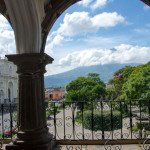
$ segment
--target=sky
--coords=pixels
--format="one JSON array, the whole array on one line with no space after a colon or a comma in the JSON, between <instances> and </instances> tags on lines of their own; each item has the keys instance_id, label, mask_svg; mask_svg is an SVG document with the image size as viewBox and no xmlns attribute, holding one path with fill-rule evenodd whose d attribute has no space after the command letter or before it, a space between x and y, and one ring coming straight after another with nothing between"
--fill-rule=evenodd
<instances>
[{"instance_id":1,"label":"sky","mask_svg":"<svg viewBox=\"0 0 150 150\"><path fill-rule=\"evenodd\" d=\"M49 75L56 74L70 70L79 67L84 66L99 65L121 63L147 63L150 59L150 8L145 4L139 0L84 0L75 4L65 11L58 19L55 23L50 32L47 39L45 51L47 54L54 58L54 63L46 66L47 72L45 75ZM15 54L16 50L13 30L12 29L6 19L0 14L0 55L3 59L6 54Z\"/></svg>"}]
</instances>

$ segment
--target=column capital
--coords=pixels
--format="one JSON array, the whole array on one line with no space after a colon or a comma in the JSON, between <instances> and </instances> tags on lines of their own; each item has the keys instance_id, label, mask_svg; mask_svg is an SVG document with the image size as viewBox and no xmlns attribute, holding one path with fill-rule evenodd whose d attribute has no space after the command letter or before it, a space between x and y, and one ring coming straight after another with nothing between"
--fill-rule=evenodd
<instances>
[{"instance_id":1,"label":"column capital","mask_svg":"<svg viewBox=\"0 0 150 150\"><path fill-rule=\"evenodd\" d=\"M9 59L7 60L10 61L14 63L16 66L17 64L17 73L21 74L24 73L36 73L41 72L42 69L45 73L45 65L50 64L52 63L54 59L46 54L44 53L28 53L26 54L19 54L11 55L7 55L5 56Z\"/></svg>"}]
</instances>

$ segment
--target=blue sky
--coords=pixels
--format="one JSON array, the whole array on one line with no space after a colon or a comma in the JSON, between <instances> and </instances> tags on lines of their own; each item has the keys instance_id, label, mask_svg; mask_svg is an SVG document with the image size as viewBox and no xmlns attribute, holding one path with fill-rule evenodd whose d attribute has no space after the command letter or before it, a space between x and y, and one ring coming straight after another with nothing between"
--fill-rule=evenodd
<instances>
[{"instance_id":1,"label":"blue sky","mask_svg":"<svg viewBox=\"0 0 150 150\"><path fill-rule=\"evenodd\" d=\"M63 13L56 22L50 32L47 40L46 49L46 53L54 58L54 63L47 66L47 71L46 75L55 74L63 72L72 69L76 67L102 64L123 63L147 63L150 59L150 8L139 0L84 0L72 6ZM2 58L7 53L11 54L15 53L15 44L13 32L7 21L0 15L0 51Z\"/></svg>"}]
</instances>

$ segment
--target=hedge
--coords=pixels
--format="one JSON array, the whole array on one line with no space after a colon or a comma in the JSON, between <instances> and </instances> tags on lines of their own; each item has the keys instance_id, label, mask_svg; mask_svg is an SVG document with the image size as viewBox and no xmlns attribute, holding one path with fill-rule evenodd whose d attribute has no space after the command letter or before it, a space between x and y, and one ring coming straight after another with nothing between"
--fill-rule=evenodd
<instances>
[{"instance_id":1,"label":"hedge","mask_svg":"<svg viewBox=\"0 0 150 150\"><path fill-rule=\"evenodd\" d=\"M93 112L93 120L92 119L92 113L89 109L88 111L84 111L83 116L83 125L85 129L87 129L92 130L92 121L93 121L93 131L103 130L106 131L110 131L120 129L122 126L121 121L122 123L121 116L120 118L121 114L119 111L114 111L113 110L112 115L111 117L111 112L107 110L108 111L103 111L103 115L101 115L101 111L96 110L96 111ZM103 119L103 125L102 122L102 117Z\"/></svg>"}]
</instances>

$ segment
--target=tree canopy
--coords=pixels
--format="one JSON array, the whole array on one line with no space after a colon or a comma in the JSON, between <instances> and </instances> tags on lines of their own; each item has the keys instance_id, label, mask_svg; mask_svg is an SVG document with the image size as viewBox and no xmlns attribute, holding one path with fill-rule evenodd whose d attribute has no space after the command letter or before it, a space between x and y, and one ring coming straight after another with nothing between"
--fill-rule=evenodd
<instances>
[{"instance_id":1,"label":"tree canopy","mask_svg":"<svg viewBox=\"0 0 150 150\"><path fill-rule=\"evenodd\" d=\"M67 92L66 99L67 101L71 101L75 102L80 101L91 101L96 99L100 99L101 97L102 96L106 94L104 93L106 93L104 84L101 80L99 76L99 74L95 73L92 73L88 74L88 77L79 77L75 80L71 81L66 87Z\"/></svg>"},{"instance_id":2,"label":"tree canopy","mask_svg":"<svg viewBox=\"0 0 150 150\"><path fill-rule=\"evenodd\" d=\"M123 86L122 91L123 89L123 96L121 96L125 99L150 99L150 62L145 65L141 65L137 66L131 74L128 79Z\"/></svg>"},{"instance_id":3,"label":"tree canopy","mask_svg":"<svg viewBox=\"0 0 150 150\"><path fill-rule=\"evenodd\" d=\"M148 62L148 63L144 65L140 65L136 67L126 66L126 67L121 69L114 73L114 77L113 78L109 80L109 84L110 83L114 84L114 90L110 89L107 89L107 93L108 95L111 94L111 90L116 92L114 95L116 96L115 99L149 99L150 97L150 62Z\"/></svg>"}]
</instances>

